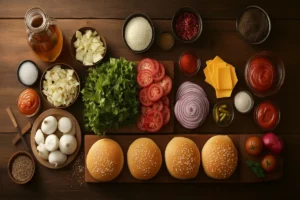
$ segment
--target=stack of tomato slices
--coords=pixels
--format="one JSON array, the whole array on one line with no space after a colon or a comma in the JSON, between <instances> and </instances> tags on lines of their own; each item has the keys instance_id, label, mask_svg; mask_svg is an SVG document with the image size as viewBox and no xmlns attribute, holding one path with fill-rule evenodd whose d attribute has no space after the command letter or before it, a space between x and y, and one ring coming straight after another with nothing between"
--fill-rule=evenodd
<instances>
[{"instance_id":1,"label":"stack of tomato slices","mask_svg":"<svg viewBox=\"0 0 300 200\"><path fill-rule=\"evenodd\" d=\"M170 77L165 74L165 68L162 63L160 63L157 61L149 58L145 58L139 62L137 70L138 70L137 81L141 89L139 93L139 98L142 105L141 112L137 124L138 128L143 131L156 132L160 130L162 126L168 124L170 117L169 101L168 95L171 91L172 87L172 81Z\"/></svg>"}]
</instances>

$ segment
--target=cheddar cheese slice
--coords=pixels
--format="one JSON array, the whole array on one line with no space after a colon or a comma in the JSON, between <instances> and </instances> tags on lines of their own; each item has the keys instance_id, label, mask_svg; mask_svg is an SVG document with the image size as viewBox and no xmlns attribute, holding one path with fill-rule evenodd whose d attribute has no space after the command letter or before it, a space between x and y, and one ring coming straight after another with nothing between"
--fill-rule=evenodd
<instances>
[{"instance_id":1,"label":"cheddar cheese slice","mask_svg":"<svg viewBox=\"0 0 300 200\"><path fill-rule=\"evenodd\" d=\"M225 65L226 66L221 66L217 68L218 72L218 88L215 89L224 90L229 89L233 89L232 81L231 76L231 72L230 67Z\"/></svg>"},{"instance_id":2,"label":"cheddar cheese slice","mask_svg":"<svg viewBox=\"0 0 300 200\"><path fill-rule=\"evenodd\" d=\"M230 97L232 93L232 90L230 89L226 90L216 90L216 96L217 98L221 98Z\"/></svg>"}]
</instances>

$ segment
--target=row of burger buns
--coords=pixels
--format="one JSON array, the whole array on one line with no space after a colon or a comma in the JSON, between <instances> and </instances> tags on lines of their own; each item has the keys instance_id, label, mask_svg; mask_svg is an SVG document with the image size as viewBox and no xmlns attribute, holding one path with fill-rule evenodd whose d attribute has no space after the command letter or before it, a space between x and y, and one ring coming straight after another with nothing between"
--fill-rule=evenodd
<instances>
[{"instance_id":1,"label":"row of burger buns","mask_svg":"<svg viewBox=\"0 0 300 200\"><path fill-rule=\"evenodd\" d=\"M164 158L167 169L172 177L183 180L195 178L198 174L201 163L206 174L210 177L216 179L225 179L230 177L236 169L238 162L238 152L230 137L223 135L218 135L210 138L203 147L201 153L198 147L194 141L185 137L174 137L167 145L164 154ZM94 143L87 154L86 161L86 167L91 176L98 181L103 182L110 181L116 178L122 171L124 163L124 157L122 148L116 141L107 138L103 138ZM139 180L148 180L154 177L160 170L163 160L162 152L155 142L149 138L138 138L129 147L127 153L127 164L130 172L133 177Z\"/></svg>"}]
</instances>

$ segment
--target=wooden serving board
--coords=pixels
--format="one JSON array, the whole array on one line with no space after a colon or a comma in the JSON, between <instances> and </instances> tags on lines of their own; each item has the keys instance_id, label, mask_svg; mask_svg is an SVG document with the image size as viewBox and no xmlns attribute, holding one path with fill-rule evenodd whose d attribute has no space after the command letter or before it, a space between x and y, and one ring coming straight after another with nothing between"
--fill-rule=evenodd
<instances>
[{"instance_id":1,"label":"wooden serving board","mask_svg":"<svg viewBox=\"0 0 300 200\"><path fill-rule=\"evenodd\" d=\"M158 61L160 62L164 65L166 73L172 80L173 82L173 86L171 91L169 95L168 95L170 102L170 107L169 105L170 111L170 119L169 123L161 128L157 133L173 133L174 131L174 62L172 61ZM135 123L131 126L124 126L117 129L113 129L106 131L109 133L145 133L145 132L140 130Z\"/></svg>"},{"instance_id":2,"label":"wooden serving board","mask_svg":"<svg viewBox=\"0 0 300 200\"><path fill-rule=\"evenodd\" d=\"M187 180L179 180L172 177L167 170L164 161L159 172L153 179L145 181L139 181L132 177L127 166L126 157L128 148L133 141L138 138L143 137L148 137L155 141L161 150L163 158L165 149L165 148L168 143L173 137L177 136L181 136L189 138L193 140L198 146L200 151L207 140L214 135L202 134L192 134L185 134L181 135L180 134L176 135L146 135L142 136L134 135L125 135L127 136L114 135L106 136L118 142L121 146L123 150L124 156L124 166L122 171L118 177L111 182L128 183L140 183L144 182L155 183L177 183L181 182L198 183L245 183L262 182L276 180L283 176L283 162L281 157L277 156L278 163L278 167L274 172L270 173L266 173L266 178L262 179L256 177L252 172L246 165L246 161L249 160L259 161L267 152L263 152L261 155L257 157L248 155L244 147L246 139L251 136L257 136L261 137L263 135L255 134L239 134L229 135L238 150L239 154L239 163L237 168L235 172L229 179L223 180L216 180L208 177L205 173L201 165L198 175L195 179ZM85 160L91 146L99 139L104 138L94 135L85 135ZM85 165L85 182L98 183L89 173Z\"/></svg>"},{"instance_id":3,"label":"wooden serving board","mask_svg":"<svg viewBox=\"0 0 300 200\"><path fill-rule=\"evenodd\" d=\"M31 148L34 155L38 161L40 163L46 167L48 168L55 169L59 169L64 167L71 163L76 157L78 155L81 145L82 140L81 131L80 127L75 117L70 113L64 110L60 109L50 109L45 111L41 114L38 117L35 121L32 127L31 132L30 141L31 139ZM73 124L73 128L72 131L75 131L75 135L74 135L77 141L77 147L74 153L68 156L67 155L67 159L63 164L56 167L48 162L48 160L43 160L39 155L37 149L37 145L35 142L35 135L38 129L40 129L43 121L47 116L53 116L58 120L63 117L67 117L70 118ZM59 138L62 136L62 132L61 134L57 129L55 133ZM46 140L46 137L44 133L45 138Z\"/></svg>"}]
</instances>

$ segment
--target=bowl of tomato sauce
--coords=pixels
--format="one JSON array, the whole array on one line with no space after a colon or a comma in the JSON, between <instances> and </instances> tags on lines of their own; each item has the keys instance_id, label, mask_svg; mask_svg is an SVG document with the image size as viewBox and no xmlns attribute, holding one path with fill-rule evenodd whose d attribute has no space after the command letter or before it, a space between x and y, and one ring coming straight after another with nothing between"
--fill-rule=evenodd
<instances>
[{"instance_id":1,"label":"bowl of tomato sauce","mask_svg":"<svg viewBox=\"0 0 300 200\"><path fill-rule=\"evenodd\" d=\"M18 98L18 109L20 113L27 117L31 117L35 115L39 112L41 106L41 102L40 98L38 94L35 90L31 88L27 88L21 92Z\"/></svg>"},{"instance_id":2,"label":"bowl of tomato sauce","mask_svg":"<svg viewBox=\"0 0 300 200\"><path fill-rule=\"evenodd\" d=\"M195 9L191 7L183 7L178 10L175 14L172 19L172 30L175 38L180 41L184 43L192 43L196 41L200 36L202 32L203 26L203 24L201 16L199 12Z\"/></svg>"},{"instance_id":3,"label":"bowl of tomato sauce","mask_svg":"<svg viewBox=\"0 0 300 200\"><path fill-rule=\"evenodd\" d=\"M254 119L257 125L261 128L266 131L270 131L274 130L279 123L280 121L280 111L277 105L270 101L266 100L257 105L254 111Z\"/></svg>"},{"instance_id":4,"label":"bowl of tomato sauce","mask_svg":"<svg viewBox=\"0 0 300 200\"><path fill-rule=\"evenodd\" d=\"M264 51L258 53L253 56L247 61L244 74L245 76L245 80L250 90L258 97L266 97L277 93L280 89L285 79L285 69L283 61L279 57L275 55L271 52Z\"/></svg>"}]
</instances>

